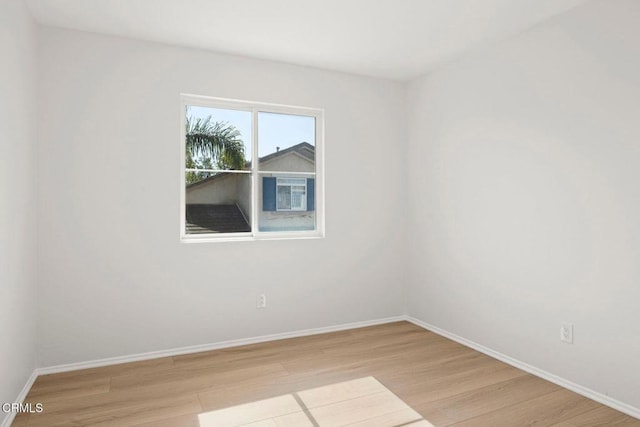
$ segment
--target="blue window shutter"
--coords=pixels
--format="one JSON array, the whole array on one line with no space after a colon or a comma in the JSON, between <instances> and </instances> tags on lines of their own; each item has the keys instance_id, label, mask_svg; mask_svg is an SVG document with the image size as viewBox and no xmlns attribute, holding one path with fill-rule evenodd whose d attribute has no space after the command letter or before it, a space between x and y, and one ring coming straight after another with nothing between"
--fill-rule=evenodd
<instances>
[{"instance_id":1,"label":"blue window shutter","mask_svg":"<svg viewBox=\"0 0 640 427\"><path fill-rule=\"evenodd\" d=\"M314 211L315 209L315 180L312 178L307 178L307 211Z\"/></svg>"},{"instance_id":2,"label":"blue window shutter","mask_svg":"<svg viewBox=\"0 0 640 427\"><path fill-rule=\"evenodd\" d=\"M276 211L276 177L263 177L263 211Z\"/></svg>"}]
</instances>

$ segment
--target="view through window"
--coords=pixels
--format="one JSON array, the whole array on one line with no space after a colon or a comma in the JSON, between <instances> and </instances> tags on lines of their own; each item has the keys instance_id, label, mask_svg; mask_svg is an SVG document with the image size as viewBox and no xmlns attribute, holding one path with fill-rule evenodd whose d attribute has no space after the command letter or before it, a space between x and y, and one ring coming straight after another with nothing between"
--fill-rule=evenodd
<instances>
[{"instance_id":1,"label":"view through window","mask_svg":"<svg viewBox=\"0 0 640 427\"><path fill-rule=\"evenodd\" d=\"M316 109L253 103L183 95L183 171L181 233L183 240L307 237L321 237L323 232L322 201L322 111Z\"/></svg>"}]
</instances>

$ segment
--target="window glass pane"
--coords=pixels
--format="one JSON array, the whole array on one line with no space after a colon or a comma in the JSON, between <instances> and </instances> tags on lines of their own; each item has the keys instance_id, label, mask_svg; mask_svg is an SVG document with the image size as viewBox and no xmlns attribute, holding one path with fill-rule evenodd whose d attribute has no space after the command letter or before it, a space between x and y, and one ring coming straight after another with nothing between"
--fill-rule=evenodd
<instances>
[{"instance_id":1,"label":"window glass pane","mask_svg":"<svg viewBox=\"0 0 640 427\"><path fill-rule=\"evenodd\" d=\"M306 187L291 187L291 210L305 210Z\"/></svg>"},{"instance_id":2,"label":"window glass pane","mask_svg":"<svg viewBox=\"0 0 640 427\"><path fill-rule=\"evenodd\" d=\"M316 229L315 198L315 145L316 122L314 117L301 115L258 112L258 151L259 155L258 170L264 172L259 174L259 200L261 204L258 208L259 216L258 220L259 230L263 232L278 231L307 231Z\"/></svg>"},{"instance_id":3,"label":"window glass pane","mask_svg":"<svg viewBox=\"0 0 640 427\"><path fill-rule=\"evenodd\" d=\"M315 172L315 118L311 116L258 112L258 137L259 169L263 171Z\"/></svg>"},{"instance_id":4,"label":"window glass pane","mask_svg":"<svg viewBox=\"0 0 640 427\"><path fill-rule=\"evenodd\" d=\"M315 192L315 174L290 174L274 172L274 173L259 173L258 196L259 201L258 212L258 218L259 232L312 231L316 229Z\"/></svg>"},{"instance_id":5,"label":"window glass pane","mask_svg":"<svg viewBox=\"0 0 640 427\"><path fill-rule=\"evenodd\" d=\"M278 195L277 210L291 210L291 186L284 186L278 185L277 190Z\"/></svg>"},{"instance_id":6,"label":"window glass pane","mask_svg":"<svg viewBox=\"0 0 640 427\"><path fill-rule=\"evenodd\" d=\"M186 234L234 233L251 231L251 174L226 172L214 174L206 178L189 183L189 176L190 172L186 172L187 183L185 193Z\"/></svg>"},{"instance_id":7,"label":"window glass pane","mask_svg":"<svg viewBox=\"0 0 640 427\"><path fill-rule=\"evenodd\" d=\"M186 147L185 165L186 169L250 170L251 151L251 112L246 111L195 106L186 107L185 133Z\"/></svg>"}]
</instances>

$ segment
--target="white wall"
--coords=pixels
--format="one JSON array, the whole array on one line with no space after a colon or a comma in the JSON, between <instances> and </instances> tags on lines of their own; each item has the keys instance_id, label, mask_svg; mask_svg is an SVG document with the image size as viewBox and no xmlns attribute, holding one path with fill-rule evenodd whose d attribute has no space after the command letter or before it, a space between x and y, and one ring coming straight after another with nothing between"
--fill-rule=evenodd
<instances>
[{"instance_id":1,"label":"white wall","mask_svg":"<svg viewBox=\"0 0 640 427\"><path fill-rule=\"evenodd\" d=\"M409 85L409 165L410 249L411 259L408 313L422 320L636 407L640 407L640 116L640 2L632 0L594 1L513 39L456 62ZM575 345L566 345L558 341L561 322L575 323Z\"/></svg>"},{"instance_id":2,"label":"white wall","mask_svg":"<svg viewBox=\"0 0 640 427\"><path fill-rule=\"evenodd\" d=\"M66 363L393 316L403 311L402 211L405 149L404 90L402 84L306 68L77 32L44 28L40 33L40 62L39 85L42 116L39 146L40 241L39 268L41 291L41 349L43 366ZM307 240L188 244L179 244L179 93L187 93L325 108L327 238ZM270 306L265 310L255 309L257 294L265 292Z\"/></svg>"},{"instance_id":3,"label":"white wall","mask_svg":"<svg viewBox=\"0 0 640 427\"><path fill-rule=\"evenodd\" d=\"M35 96L36 50L35 26L21 0L0 1L0 57L3 61L0 69L0 324L2 335L0 346L0 403L14 402L36 365L35 256L36 216L35 175L37 171L34 128L37 124ZM0 425L4 416L0 412Z\"/></svg>"}]
</instances>

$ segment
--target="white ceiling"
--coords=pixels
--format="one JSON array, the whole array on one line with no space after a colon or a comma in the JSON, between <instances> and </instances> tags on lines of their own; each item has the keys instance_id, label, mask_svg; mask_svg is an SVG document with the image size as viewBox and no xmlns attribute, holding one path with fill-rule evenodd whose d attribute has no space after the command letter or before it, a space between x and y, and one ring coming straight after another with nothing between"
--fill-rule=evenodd
<instances>
[{"instance_id":1,"label":"white ceiling","mask_svg":"<svg viewBox=\"0 0 640 427\"><path fill-rule=\"evenodd\" d=\"M471 49L512 36L548 18L573 8L586 0L262 0L26 0L37 21L47 25L173 44L372 76L401 80L407 80L425 73Z\"/></svg>"}]
</instances>

